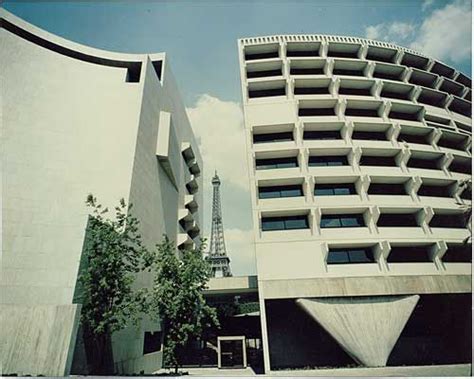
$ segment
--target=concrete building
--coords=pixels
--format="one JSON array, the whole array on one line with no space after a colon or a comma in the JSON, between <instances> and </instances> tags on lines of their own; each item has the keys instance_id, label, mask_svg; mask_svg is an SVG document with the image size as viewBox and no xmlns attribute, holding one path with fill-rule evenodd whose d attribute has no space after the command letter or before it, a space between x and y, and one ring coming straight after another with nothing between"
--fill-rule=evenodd
<instances>
[{"instance_id":1,"label":"concrete building","mask_svg":"<svg viewBox=\"0 0 474 379\"><path fill-rule=\"evenodd\" d=\"M253 215L265 373L283 369L361 366L356 375L397 374L397 369L381 371L375 367L394 366L421 366L412 373L423 375L425 365L444 365L446 376L469 372L471 360L471 95L471 79L443 63L414 51L387 43L351 37L315 35L277 36L239 39L238 43Z\"/></svg>"},{"instance_id":2,"label":"concrete building","mask_svg":"<svg viewBox=\"0 0 474 379\"><path fill-rule=\"evenodd\" d=\"M122 54L99 50L68 41L36 28L1 9L0 64L2 75L2 160L3 164L2 223L1 315L2 325L0 329L2 374L58 376L84 371L81 338L76 339L80 309L75 291L89 211L85 205L86 194L93 193L105 206L114 207L121 197L134 205L133 212L140 220L144 242L151 247L160 241L164 232L179 246L191 246L199 239L202 216L199 206L202 202L201 157L165 54ZM161 332L159 325L146 320L137 328L131 327L113 336L113 351L115 367L118 373L150 373L162 367ZM137 278L137 286L151 285L151 276L142 275Z\"/></svg>"}]
</instances>

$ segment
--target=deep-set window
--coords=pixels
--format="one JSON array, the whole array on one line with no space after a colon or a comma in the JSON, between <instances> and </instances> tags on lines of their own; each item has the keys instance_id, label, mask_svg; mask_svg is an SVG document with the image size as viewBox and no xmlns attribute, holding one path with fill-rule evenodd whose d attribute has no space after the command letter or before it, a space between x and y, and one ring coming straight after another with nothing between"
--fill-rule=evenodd
<instances>
[{"instance_id":1,"label":"deep-set window","mask_svg":"<svg viewBox=\"0 0 474 379\"><path fill-rule=\"evenodd\" d=\"M377 226L382 227L414 227L418 226L418 222L416 217L416 213L382 213L379 217L377 224Z\"/></svg>"},{"instance_id":2,"label":"deep-set window","mask_svg":"<svg viewBox=\"0 0 474 379\"><path fill-rule=\"evenodd\" d=\"M336 130L326 131L310 131L308 130L303 132L303 139L308 140L335 140L342 139L342 137L340 131Z\"/></svg>"},{"instance_id":3,"label":"deep-set window","mask_svg":"<svg viewBox=\"0 0 474 379\"><path fill-rule=\"evenodd\" d=\"M259 199L277 198L288 197L298 197L303 195L302 185L285 185L283 186L275 186L259 187L258 189L259 195Z\"/></svg>"},{"instance_id":4,"label":"deep-set window","mask_svg":"<svg viewBox=\"0 0 474 379\"><path fill-rule=\"evenodd\" d=\"M388 256L387 261L389 263L404 263L413 262L411 263L420 262L432 262L429 254L432 246L430 245L426 245L424 246L397 246L399 247L392 246L391 250Z\"/></svg>"},{"instance_id":5,"label":"deep-set window","mask_svg":"<svg viewBox=\"0 0 474 379\"><path fill-rule=\"evenodd\" d=\"M146 354L160 351L161 349L162 333L158 331L154 331L156 332L145 332L144 335L144 339L143 354Z\"/></svg>"},{"instance_id":6,"label":"deep-set window","mask_svg":"<svg viewBox=\"0 0 474 379\"><path fill-rule=\"evenodd\" d=\"M317 196L322 196L343 195L348 195L357 194L356 189L354 183L337 183L333 184L315 184L314 194Z\"/></svg>"},{"instance_id":7,"label":"deep-set window","mask_svg":"<svg viewBox=\"0 0 474 379\"><path fill-rule=\"evenodd\" d=\"M471 169L472 169L470 160L463 162L461 161L453 160L448 169L452 172L462 173L467 174L471 174Z\"/></svg>"},{"instance_id":8,"label":"deep-set window","mask_svg":"<svg viewBox=\"0 0 474 379\"><path fill-rule=\"evenodd\" d=\"M293 133L291 132L280 132L278 133L258 134L254 134L253 137L253 142L256 143L261 143L282 142L293 141Z\"/></svg>"},{"instance_id":9,"label":"deep-set window","mask_svg":"<svg viewBox=\"0 0 474 379\"><path fill-rule=\"evenodd\" d=\"M371 183L368 190L368 194L371 195L407 195L405 187L406 186L402 183Z\"/></svg>"},{"instance_id":10,"label":"deep-set window","mask_svg":"<svg viewBox=\"0 0 474 379\"><path fill-rule=\"evenodd\" d=\"M435 228L465 228L467 223L467 216L464 214L435 214L430 221L429 226Z\"/></svg>"},{"instance_id":11,"label":"deep-set window","mask_svg":"<svg viewBox=\"0 0 474 379\"><path fill-rule=\"evenodd\" d=\"M328 264L338 264L371 263L375 262L373 253L372 248L369 247L365 248L330 248L328 252L327 261Z\"/></svg>"},{"instance_id":12,"label":"deep-set window","mask_svg":"<svg viewBox=\"0 0 474 379\"><path fill-rule=\"evenodd\" d=\"M407 164L407 166L412 168L433 169L437 169L439 168L439 164L438 159L428 159L414 158L410 158Z\"/></svg>"},{"instance_id":13,"label":"deep-set window","mask_svg":"<svg viewBox=\"0 0 474 379\"><path fill-rule=\"evenodd\" d=\"M298 167L298 162L297 157L287 157L285 158L276 158L260 159L256 159L256 169L259 170L274 169L289 168Z\"/></svg>"},{"instance_id":14,"label":"deep-set window","mask_svg":"<svg viewBox=\"0 0 474 379\"><path fill-rule=\"evenodd\" d=\"M429 145L430 143L427 135L420 135L404 133L400 133L397 139L398 141L402 142L413 143Z\"/></svg>"},{"instance_id":15,"label":"deep-set window","mask_svg":"<svg viewBox=\"0 0 474 379\"><path fill-rule=\"evenodd\" d=\"M321 220L321 225L320 223L321 228L334 228L357 227L364 227L365 223L364 218L362 214L348 214L344 215L322 215Z\"/></svg>"},{"instance_id":16,"label":"deep-set window","mask_svg":"<svg viewBox=\"0 0 474 379\"><path fill-rule=\"evenodd\" d=\"M448 249L445 253L442 259L443 262L458 263L468 263L472 262L472 244L464 243L466 244L448 244Z\"/></svg>"},{"instance_id":17,"label":"deep-set window","mask_svg":"<svg viewBox=\"0 0 474 379\"><path fill-rule=\"evenodd\" d=\"M299 216L293 216L271 217L262 217L261 224L262 231L292 230L297 229L308 229L309 225L307 215L301 215Z\"/></svg>"},{"instance_id":18,"label":"deep-set window","mask_svg":"<svg viewBox=\"0 0 474 379\"><path fill-rule=\"evenodd\" d=\"M397 166L397 164L395 160L395 157L379 156L370 156L362 155L360 159L359 165L364 166L389 166L393 167Z\"/></svg>"},{"instance_id":19,"label":"deep-set window","mask_svg":"<svg viewBox=\"0 0 474 379\"><path fill-rule=\"evenodd\" d=\"M311 166L343 166L348 165L348 161L347 156L310 156L309 159L308 165Z\"/></svg>"},{"instance_id":20,"label":"deep-set window","mask_svg":"<svg viewBox=\"0 0 474 379\"><path fill-rule=\"evenodd\" d=\"M418 191L418 195L421 196L440 197L444 197L448 198L452 196L451 193L450 186L444 186L428 185L424 184L422 185L421 185Z\"/></svg>"},{"instance_id":21,"label":"deep-set window","mask_svg":"<svg viewBox=\"0 0 474 379\"><path fill-rule=\"evenodd\" d=\"M387 140L387 138L385 132L378 132L358 131L354 131L352 135L352 139L355 140Z\"/></svg>"}]
</instances>

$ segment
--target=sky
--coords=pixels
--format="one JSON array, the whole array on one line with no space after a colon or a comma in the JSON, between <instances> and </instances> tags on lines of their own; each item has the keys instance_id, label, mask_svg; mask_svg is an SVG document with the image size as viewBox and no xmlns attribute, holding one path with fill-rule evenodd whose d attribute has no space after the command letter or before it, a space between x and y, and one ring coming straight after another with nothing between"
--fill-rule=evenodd
<instances>
[{"instance_id":1,"label":"sky","mask_svg":"<svg viewBox=\"0 0 474 379\"><path fill-rule=\"evenodd\" d=\"M102 49L130 53L166 52L183 99L204 160L204 211L204 234L208 237L210 229L212 190L210 179L216 168L222 181L221 190L226 243L234 275L247 275L256 273L253 244L251 210L246 161L237 49L237 38L278 34L329 34L362 37L385 41L412 48L447 63L471 77L471 45L472 11L471 1L461 0L270 0L212 1L208 0L124 1L43 1L7 0L1 5L17 16L47 31L76 42Z\"/></svg>"}]
</instances>

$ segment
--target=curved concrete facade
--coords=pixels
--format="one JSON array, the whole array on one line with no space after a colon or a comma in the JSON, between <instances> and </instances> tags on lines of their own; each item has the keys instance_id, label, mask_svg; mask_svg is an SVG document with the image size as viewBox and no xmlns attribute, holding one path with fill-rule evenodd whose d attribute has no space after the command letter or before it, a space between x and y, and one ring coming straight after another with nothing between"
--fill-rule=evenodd
<instances>
[{"instance_id":1,"label":"curved concrete facade","mask_svg":"<svg viewBox=\"0 0 474 379\"><path fill-rule=\"evenodd\" d=\"M251 188L265 364L266 372L272 367L266 310L268 300L381 295L405 295L470 292L471 258L470 244L466 242L471 234L471 79L449 66L411 50L386 43L351 37L315 35L287 35L239 39L238 43L248 156L248 169Z\"/></svg>"},{"instance_id":2,"label":"curved concrete facade","mask_svg":"<svg viewBox=\"0 0 474 379\"><path fill-rule=\"evenodd\" d=\"M151 247L161 240L164 233L179 246L192 245L198 241L202 216L199 206L202 202L202 160L165 54L122 54L99 50L71 42L42 31L1 9L1 47L0 64L2 68L3 203L1 300L3 309L23 309L22 313L43 314L34 307L75 308L79 298L76 287L89 211L84 204L87 193L93 193L102 204L113 207L121 197L133 205L133 212L140 220L144 242ZM43 320L34 318L35 322L28 333L18 334L14 327L2 331L2 342L6 341L2 351L3 373L54 375L68 374L71 365L81 371L80 364L72 359L78 317L69 317L70 325L60 329L72 335L66 363L48 367L48 361L36 364L22 353L21 345L30 342L41 332ZM145 320L139 328L129 328L114 336L113 349L117 373L153 372L161 367L161 351L144 354L144 333L160 331L159 325ZM139 275L136 286L151 285L151 276ZM54 345L58 337L52 332L43 343ZM6 312L2 317L11 317L11 311Z\"/></svg>"}]
</instances>

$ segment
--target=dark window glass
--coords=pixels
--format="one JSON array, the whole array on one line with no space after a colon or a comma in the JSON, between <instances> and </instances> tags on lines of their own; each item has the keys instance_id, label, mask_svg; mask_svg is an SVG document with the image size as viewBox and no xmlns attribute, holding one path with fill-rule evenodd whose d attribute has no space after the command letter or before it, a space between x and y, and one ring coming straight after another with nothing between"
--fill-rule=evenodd
<instances>
[{"instance_id":1,"label":"dark window glass","mask_svg":"<svg viewBox=\"0 0 474 379\"><path fill-rule=\"evenodd\" d=\"M382 183L371 183L368 190L368 194L371 195L407 195L406 190L404 184L398 183L386 183L388 184Z\"/></svg>"},{"instance_id":2,"label":"dark window glass","mask_svg":"<svg viewBox=\"0 0 474 379\"><path fill-rule=\"evenodd\" d=\"M317 50L287 50L286 54L288 58L289 57L310 57L319 56L319 51Z\"/></svg>"},{"instance_id":3,"label":"dark window glass","mask_svg":"<svg viewBox=\"0 0 474 379\"><path fill-rule=\"evenodd\" d=\"M375 262L372 250L371 248L330 248L328 252L327 263L330 264L360 263L371 263Z\"/></svg>"},{"instance_id":4,"label":"dark window glass","mask_svg":"<svg viewBox=\"0 0 474 379\"><path fill-rule=\"evenodd\" d=\"M294 197L303 196L302 185L287 185L285 186L279 186L259 187L259 198L262 199L271 198L290 197Z\"/></svg>"},{"instance_id":5,"label":"dark window glass","mask_svg":"<svg viewBox=\"0 0 474 379\"><path fill-rule=\"evenodd\" d=\"M471 163L469 162L464 163L464 162L453 160L449 167L449 170L453 172L463 173L467 174L471 174Z\"/></svg>"},{"instance_id":6,"label":"dark window glass","mask_svg":"<svg viewBox=\"0 0 474 379\"><path fill-rule=\"evenodd\" d=\"M254 60L261 59L278 58L279 55L277 50L273 52L259 53L252 53L254 54L249 53L245 54L245 60Z\"/></svg>"},{"instance_id":7,"label":"dark window glass","mask_svg":"<svg viewBox=\"0 0 474 379\"><path fill-rule=\"evenodd\" d=\"M280 158L260 159L256 159L256 169L259 170L270 169L285 168L289 168L298 167L297 157L288 157L286 158Z\"/></svg>"},{"instance_id":8,"label":"dark window glass","mask_svg":"<svg viewBox=\"0 0 474 379\"><path fill-rule=\"evenodd\" d=\"M309 159L309 166L343 166L348 165L348 163L347 156L310 156Z\"/></svg>"},{"instance_id":9,"label":"dark window glass","mask_svg":"<svg viewBox=\"0 0 474 379\"><path fill-rule=\"evenodd\" d=\"M340 131L332 130L334 131L304 131L303 138L303 139L310 140L327 140L342 139Z\"/></svg>"},{"instance_id":10,"label":"dark window glass","mask_svg":"<svg viewBox=\"0 0 474 379\"><path fill-rule=\"evenodd\" d=\"M299 108L298 116L335 116L335 109L333 108Z\"/></svg>"},{"instance_id":11,"label":"dark window glass","mask_svg":"<svg viewBox=\"0 0 474 379\"><path fill-rule=\"evenodd\" d=\"M253 134L253 142L256 143L265 143L276 142L293 141L293 133L291 132L282 132L278 133L258 134Z\"/></svg>"},{"instance_id":12,"label":"dark window glass","mask_svg":"<svg viewBox=\"0 0 474 379\"><path fill-rule=\"evenodd\" d=\"M350 214L348 215L322 215L321 220L321 228L331 228L352 227L365 227L365 222L362 214Z\"/></svg>"},{"instance_id":13,"label":"dark window glass","mask_svg":"<svg viewBox=\"0 0 474 379\"><path fill-rule=\"evenodd\" d=\"M454 149L463 151L464 150L465 142L463 141L458 141L450 139L445 137L446 138L441 137L437 144L439 146Z\"/></svg>"},{"instance_id":14,"label":"dark window glass","mask_svg":"<svg viewBox=\"0 0 474 379\"><path fill-rule=\"evenodd\" d=\"M425 262L432 262L429 254L431 248L431 244L427 246L414 246L392 247L387 259L387 262L392 263Z\"/></svg>"},{"instance_id":15,"label":"dark window glass","mask_svg":"<svg viewBox=\"0 0 474 379\"><path fill-rule=\"evenodd\" d=\"M450 188L450 186L440 186L428 185L422 184L418 191L418 195L421 196L441 197L445 197L447 198L451 197Z\"/></svg>"},{"instance_id":16,"label":"dark window glass","mask_svg":"<svg viewBox=\"0 0 474 379\"><path fill-rule=\"evenodd\" d=\"M435 228L466 228L467 219L466 215L462 214L435 214L431 220L428 226Z\"/></svg>"},{"instance_id":17,"label":"dark window glass","mask_svg":"<svg viewBox=\"0 0 474 379\"><path fill-rule=\"evenodd\" d=\"M381 97L390 98L400 99L405 100L409 100L409 98L411 91L405 92L398 92L392 91L385 89L384 88L381 92Z\"/></svg>"},{"instance_id":18,"label":"dark window glass","mask_svg":"<svg viewBox=\"0 0 474 379\"><path fill-rule=\"evenodd\" d=\"M463 199L467 200L471 200L472 198L472 190L470 188L466 188L461 194L460 197Z\"/></svg>"},{"instance_id":19,"label":"dark window glass","mask_svg":"<svg viewBox=\"0 0 474 379\"><path fill-rule=\"evenodd\" d=\"M384 72L377 68L377 65L376 68L373 74L374 78L386 79L391 80L397 81L401 81L401 75L403 71L403 70L397 72L391 73L393 72Z\"/></svg>"},{"instance_id":20,"label":"dark window glass","mask_svg":"<svg viewBox=\"0 0 474 379\"><path fill-rule=\"evenodd\" d=\"M418 226L418 222L416 218L416 214L414 213L396 214L398 213L382 213L379 218L377 224L380 227L414 227Z\"/></svg>"},{"instance_id":21,"label":"dark window glass","mask_svg":"<svg viewBox=\"0 0 474 379\"><path fill-rule=\"evenodd\" d=\"M397 139L397 140L402 142L423 144L429 145L430 143L428 140L427 135L419 135L403 133L400 133Z\"/></svg>"},{"instance_id":22,"label":"dark window glass","mask_svg":"<svg viewBox=\"0 0 474 379\"><path fill-rule=\"evenodd\" d=\"M352 139L359 140L387 140L387 138L385 134L385 132L378 132L358 131L354 131L352 135Z\"/></svg>"},{"instance_id":23,"label":"dark window glass","mask_svg":"<svg viewBox=\"0 0 474 379\"><path fill-rule=\"evenodd\" d=\"M375 156L370 156L362 155L360 160L359 165L364 166L391 166L396 167L397 165L396 160L395 162L395 157Z\"/></svg>"},{"instance_id":24,"label":"dark window glass","mask_svg":"<svg viewBox=\"0 0 474 379\"><path fill-rule=\"evenodd\" d=\"M333 75L348 76L364 76L364 71L362 70L356 70L344 69L340 69L334 68L333 71Z\"/></svg>"},{"instance_id":25,"label":"dark window glass","mask_svg":"<svg viewBox=\"0 0 474 379\"><path fill-rule=\"evenodd\" d=\"M445 253L442 259L443 262L462 263L468 263L472 262L472 244L448 244L448 249Z\"/></svg>"},{"instance_id":26,"label":"dark window glass","mask_svg":"<svg viewBox=\"0 0 474 379\"><path fill-rule=\"evenodd\" d=\"M366 109L350 108L346 108L345 113L346 116L363 117L379 117L378 110L376 109Z\"/></svg>"},{"instance_id":27,"label":"dark window glass","mask_svg":"<svg viewBox=\"0 0 474 379\"><path fill-rule=\"evenodd\" d=\"M290 75L324 75L324 69L322 68L291 68L290 71Z\"/></svg>"},{"instance_id":28,"label":"dark window glass","mask_svg":"<svg viewBox=\"0 0 474 379\"><path fill-rule=\"evenodd\" d=\"M389 116L389 118L406 120L415 121L417 121L419 116L419 114L417 113L409 113L393 111L390 111Z\"/></svg>"},{"instance_id":29,"label":"dark window glass","mask_svg":"<svg viewBox=\"0 0 474 379\"><path fill-rule=\"evenodd\" d=\"M407 164L407 166L413 168L434 169L438 169L439 164L438 166L439 160L437 159L426 159L414 158L410 158Z\"/></svg>"},{"instance_id":30,"label":"dark window glass","mask_svg":"<svg viewBox=\"0 0 474 379\"><path fill-rule=\"evenodd\" d=\"M338 195L349 195L356 194L356 191L354 183L340 183L338 184L316 184L314 192L315 196Z\"/></svg>"},{"instance_id":31,"label":"dark window glass","mask_svg":"<svg viewBox=\"0 0 474 379\"><path fill-rule=\"evenodd\" d=\"M158 331L154 331L156 332L145 332L144 335L144 339L143 354L146 354L156 352L161 350L161 347L162 333Z\"/></svg>"},{"instance_id":32,"label":"dark window glass","mask_svg":"<svg viewBox=\"0 0 474 379\"><path fill-rule=\"evenodd\" d=\"M257 71L247 72L247 78L256 78L263 77L280 76L283 74L282 73L281 69L274 69L276 70L271 70Z\"/></svg>"},{"instance_id":33,"label":"dark window glass","mask_svg":"<svg viewBox=\"0 0 474 379\"><path fill-rule=\"evenodd\" d=\"M370 88L352 88L340 87L339 90L339 94L342 95L365 96L371 96L371 92Z\"/></svg>"},{"instance_id":34,"label":"dark window glass","mask_svg":"<svg viewBox=\"0 0 474 379\"><path fill-rule=\"evenodd\" d=\"M306 215L299 216L294 216L272 217L262 217L262 231L282 230L303 229L308 229L309 227L308 219Z\"/></svg>"},{"instance_id":35,"label":"dark window glass","mask_svg":"<svg viewBox=\"0 0 474 379\"><path fill-rule=\"evenodd\" d=\"M294 94L298 95L313 94L329 94L329 88L327 87L296 87L294 90Z\"/></svg>"},{"instance_id":36,"label":"dark window glass","mask_svg":"<svg viewBox=\"0 0 474 379\"><path fill-rule=\"evenodd\" d=\"M249 98L272 97L273 96L284 96L286 95L286 91L284 87L281 88L270 89L258 90L249 90Z\"/></svg>"}]
</instances>

